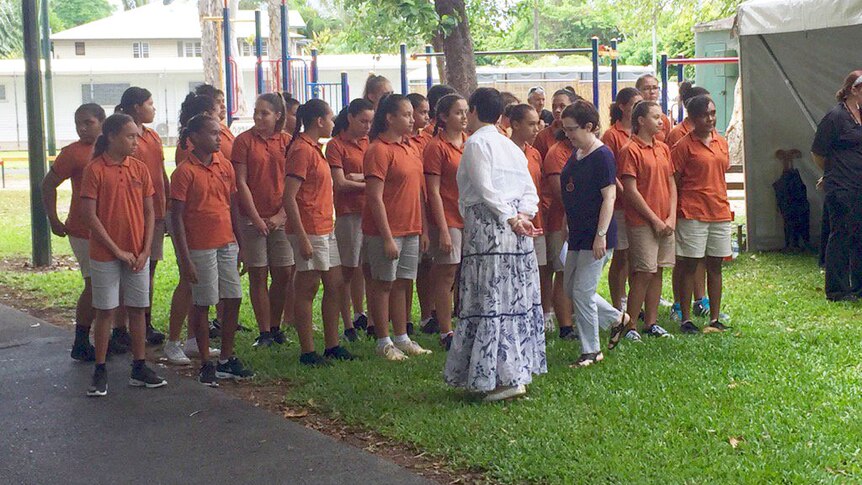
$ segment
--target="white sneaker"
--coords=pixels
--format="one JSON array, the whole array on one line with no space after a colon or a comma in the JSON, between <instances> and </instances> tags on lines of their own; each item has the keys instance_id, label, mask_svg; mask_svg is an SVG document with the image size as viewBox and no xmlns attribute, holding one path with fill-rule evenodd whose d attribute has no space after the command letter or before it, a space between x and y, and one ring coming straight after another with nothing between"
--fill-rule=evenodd
<instances>
[{"instance_id":1,"label":"white sneaker","mask_svg":"<svg viewBox=\"0 0 862 485\"><path fill-rule=\"evenodd\" d=\"M200 353L197 346L196 339L187 339L184 345L184 352L188 357L193 358L200 358ZM220 356L220 349L214 348L209 348L210 358L216 358Z\"/></svg>"},{"instance_id":2,"label":"white sneaker","mask_svg":"<svg viewBox=\"0 0 862 485\"><path fill-rule=\"evenodd\" d=\"M388 343L382 347L378 346L376 349L376 354L390 361L401 361L408 360L408 356L406 355L400 350L392 343Z\"/></svg>"},{"instance_id":3,"label":"white sneaker","mask_svg":"<svg viewBox=\"0 0 862 485\"><path fill-rule=\"evenodd\" d=\"M544 332L552 332L556 329L556 325L554 319L554 312L544 313Z\"/></svg>"},{"instance_id":4,"label":"white sneaker","mask_svg":"<svg viewBox=\"0 0 862 485\"><path fill-rule=\"evenodd\" d=\"M172 341L168 340L164 345L164 354L169 364L176 365L187 365L191 364L191 360L185 354L179 341Z\"/></svg>"},{"instance_id":5,"label":"white sneaker","mask_svg":"<svg viewBox=\"0 0 862 485\"><path fill-rule=\"evenodd\" d=\"M403 343L393 343L397 348L405 354L409 356L414 356L421 355L432 354L432 351L427 349L422 348L419 344L411 340Z\"/></svg>"},{"instance_id":6,"label":"white sneaker","mask_svg":"<svg viewBox=\"0 0 862 485\"><path fill-rule=\"evenodd\" d=\"M505 387L499 387L493 391L487 394L483 400L486 402L495 402L515 398L526 394L526 387L522 384L517 386Z\"/></svg>"}]
</instances>

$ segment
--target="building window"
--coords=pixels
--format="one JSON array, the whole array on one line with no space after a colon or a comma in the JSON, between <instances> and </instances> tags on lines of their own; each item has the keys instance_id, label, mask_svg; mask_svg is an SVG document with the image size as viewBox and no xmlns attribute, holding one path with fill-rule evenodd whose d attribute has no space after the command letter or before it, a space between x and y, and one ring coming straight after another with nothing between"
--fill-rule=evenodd
<instances>
[{"instance_id":1,"label":"building window","mask_svg":"<svg viewBox=\"0 0 862 485\"><path fill-rule=\"evenodd\" d=\"M256 57L255 46L255 42L244 39L240 39L240 48L241 50L240 55L244 57ZM262 43L262 57L268 56L268 46L267 41L264 40Z\"/></svg>"},{"instance_id":2,"label":"building window","mask_svg":"<svg viewBox=\"0 0 862 485\"><path fill-rule=\"evenodd\" d=\"M101 83L97 84L92 83L88 84L82 84L82 104L91 103L112 107L119 104L121 98L124 91L131 86L127 83Z\"/></svg>"},{"instance_id":3,"label":"building window","mask_svg":"<svg viewBox=\"0 0 862 485\"><path fill-rule=\"evenodd\" d=\"M0 102L4 102L7 101L6 92L6 86L2 84L0 84Z\"/></svg>"},{"instance_id":4,"label":"building window","mask_svg":"<svg viewBox=\"0 0 862 485\"><path fill-rule=\"evenodd\" d=\"M201 42L184 42L184 57L202 57L202 51Z\"/></svg>"},{"instance_id":5,"label":"building window","mask_svg":"<svg viewBox=\"0 0 862 485\"><path fill-rule=\"evenodd\" d=\"M134 42L133 45L133 58L149 58L149 42Z\"/></svg>"},{"instance_id":6,"label":"building window","mask_svg":"<svg viewBox=\"0 0 862 485\"><path fill-rule=\"evenodd\" d=\"M81 56L85 55L85 42L75 42L75 55Z\"/></svg>"}]
</instances>

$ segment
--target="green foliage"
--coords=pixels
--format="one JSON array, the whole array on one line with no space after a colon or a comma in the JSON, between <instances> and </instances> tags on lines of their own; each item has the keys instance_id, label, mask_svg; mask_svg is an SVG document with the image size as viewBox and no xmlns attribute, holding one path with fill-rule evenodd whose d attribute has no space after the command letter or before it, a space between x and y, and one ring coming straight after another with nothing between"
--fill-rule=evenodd
<instances>
[{"instance_id":1,"label":"green foliage","mask_svg":"<svg viewBox=\"0 0 862 485\"><path fill-rule=\"evenodd\" d=\"M20 2L15 0L0 0L0 59L21 57L23 50L23 37Z\"/></svg>"},{"instance_id":2,"label":"green foliage","mask_svg":"<svg viewBox=\"0 0 862 485\"><path fill-rule=\"evenodd\" d=\"M109 16L113 13L113 6L106 0L55 0L50 3L51 16L56 18L57 26L52 22L51 27L55 32L80 25Z\"/></svg>"}]
</instances>

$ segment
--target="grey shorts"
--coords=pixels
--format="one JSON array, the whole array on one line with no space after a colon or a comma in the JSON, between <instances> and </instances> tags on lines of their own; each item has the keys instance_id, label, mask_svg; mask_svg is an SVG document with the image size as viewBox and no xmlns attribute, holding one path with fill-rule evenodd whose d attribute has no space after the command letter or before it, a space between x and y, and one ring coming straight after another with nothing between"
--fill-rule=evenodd
<instances>
[{"instance_id":1,"label":"grey shorts","mask_svg":"<svg viewBox=\"0 0 862 485\"><path fill-rule=\"evenodd\" d=\"M567 241L568 235L566 231L554 231L546 235L546 252L547 264L553 272L560 272L564 271L564 262L561 256L564 246Z\"/></svg>"},{"instance_id":2,"label":"grey shorts","mask_svg":"<svg viewBox=\"0 0 862 485\"><path fill-rule=\"evenodd\" d=\"M190 285L191 289L193 304L197 306L214 306L222 299L242 299L241 281L237 266L239 249L235 242L216 249L196 250L190 250L190 258L195 266L198 282Z\"/></svg>"},{"instance_id":3,"label":"grey shorts","mask_svg":"<svg viewBox=\"0 0 862 485\"><path fill-rule=\"evenodd\" d=\"M287 267L295 264L294 255L283 226L275 229L266 236L261 235L253 225L245 218L240 221L242 243L242 260L245 266L253 268L260 267Z\"/></svg>"},{"instance_id":4,"label":"grey shorts","mask_svg":"<svg viewBox=\"0 0 862 485\"><path fill-rule=\"evenodd\" d=\"M310 271L328 271L332 268L341 266L341 263L335 235L332 233L328 235L307 235L313 250L312 257L307 260L302 257L300 249L298 236L294 235L287 235L288 239L293 249L293 253L295 256L295 268L297 272Z\"/></svg>"},{"instance_id":5,"label":"grey shorts","mask_svg":"<svg viewBox=\"0 0 862 485\"><path fill-rule=\"evenodd\" d=\"M123 295L123 304L128 307L137 308L146 308L150 306L149 297L149 260L144 264L143 269L134 273L128 265L118 260L105 262L90 260L91 281L93 293L92 304L95 309L104 310L110 310L120 306L119 299L121 288Z\"/></svg>"},{"instance_id":6,"label":"grey shorts","mask_svg":"<svg viewBox=\"0 0 862 485\"><path fill-rule=\"evenodd\" d=\"M461 263L463 229L457 228L448 228L448 232L450 236L452 244L452 251L449 253L444 253L439 246L439 229L435 227L431 227L429 235L430 239L430 245L429 252L433 259L433 264L449 265Z\"/></svg>"},{"instance_id":7,"label":"grey shorts","mask_svg":"<svg viewBox=\"0 0 862 485\"><path fill-rule=\"evenodd\" d=\"M164 241L166 233L166 228L165 219L159 219L154 221L153 238L151 247L150 260L153 261L159 261L163 260L164 252Z\"/></svg>"},{"instance_id":8,"label":"grey shorts","mask_svg":"<svg viewBox=\"0 0 862 485\"><path fill-rule=\"evenodd\" d=\"M379 236L365 236L363 243L363 259L369 266L372 278L376 280L390 282L400 279L415 280L417 275L419 256L419 235L396 237L394 239L399 252L398 258L390 259L385 255L383 238Z\"/></svg>"},{"instance_id":9,"label":"grey shorts","mask_svg":"<svg viewBox=\"0 0 862 485\"><path fill-rule=\"evenodd\" d=\"M537 261L537 266L546 266L548 263L547 243L547 239L545 235L542 235L534 238L534 245Z\"/></svg>"},{"instance_id":10,"label":"grey shorts","mask_svg":"<svg viewBox=\"0 0 862 485\"><path fill-rule=\"evenodd\" d=\"M72 236L68 236L69 242L73 253L78 263L83 278L85 279L90 278L91 274L90 266L89 247L89 240Z\"/></svg>"},{"instance_id":11,"label":"grey shorts","mask_svg":"<svg viewBox=\"0 0 862 485\"><path fill-rule=\"evenodd\" d=\"M354 268L359 267L361 260L361 254L363 238L363 234L361 228L361 214L347 214L336 217L334 232L337 242L338 251L342 266Z\"/></svg>"}]
</instances>

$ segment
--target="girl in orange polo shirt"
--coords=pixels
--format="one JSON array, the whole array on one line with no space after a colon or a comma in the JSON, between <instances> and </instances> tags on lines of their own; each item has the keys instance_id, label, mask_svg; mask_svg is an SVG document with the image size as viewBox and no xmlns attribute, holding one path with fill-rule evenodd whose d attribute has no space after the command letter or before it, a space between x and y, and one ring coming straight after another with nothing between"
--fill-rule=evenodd
<instances>
[{"instance_id":1,"label":"girl in orange polo shirt","mask_svg":"<svg viewBox=\"0 0 862 485\"><path fill-rule=\"evenodd\" d=\"M663 268L674 266L674 231L676 223L677 194L670 157L670 151L666 144L657 140L656 135L662 130L661 109L655 102L643 101L636 105L632 115L632 139L622 150L620 157L621 175L627 200L625 214L628 230L630 263L632 272L626 310L631 319L629 325L619 324L612 327L609 348L613 348L623 336L632 341L640 341L640 335L634 327L642 307L644 310L644 331L647 335L657 337L670 337L669 333L657 324L657 315L662 286Z\"/></svg>"},{"instance_id":2,"label":"girl in orange polo shirt","mask_svg":"<svg viewBox=\"0 0 862 485\"><path fill-rule=\"evenodd\" d=\"M443 84L438 84L432 86L427 93L427 99L429 106L429 113L428 113L430 121L427 126L425 126L423 130L427 132L428 134L433 136L433 132L436 118L435 108L438 101L443 97L449 94L458 94L456 90L450 86ZM434 332L429 333L437 333L436 326Z\"/></svg>"},{"instance_id":3,"label":"girl in orange polo shirt","mask_svg":"<svg viewBox=\"0 0 862 485\"><path fill-rule=\"evenodd\" d=\"M370 101L376 110L381 99L394 92L391 82L386 77L379 75L370 74L366 81L363 92L363 99Z\"/></svg>"},{"instance_id":4,"label":"girl in orange polo shirt","mask_svg":"<svg viewBox=\"0 0 862 485\"><path fill-rule=\"evenodd\" d=\"M121 293L129 322L133 360L129 385L137 387L155 388L164 386L167 382L145 365L146 327L144 313L150 302L148 272L154 222L153 196L155 192L148 169L144 163L130 156L138 147L139 129L134 119L124 114L114 114L105 120L101 134L94 146L93 161L85 167L81 191L82 207L91 237L89 251L93 292L95 357L95 369L88 396L103 396L107 395L107 373L105 365L111 322L120 304Z\"/></svg>"},{"instance_id":5,"label":"girl in orange polo shirt","mask_svg":"<svg viewBox=\"0 0 862 485\"><path fill-rule=\"evenodd\" d=\"M335 233L342 265L342 273L345 286L342 291L341 311L345 329L344 336L353 343L357 338L356 328L367 329L368 321L363 309L365 292L364 279L361 271L355 271L360 265L360 253L362 245L361 215L365 200L364 196L365 186L363 171L363 158L369 142L368 137L374 112L372 104L367 100L359 98L352 101L336 118L332 139L328 142L325 153L330 168L333 181L336 217L335 226ZM351 320L351 301L353 310Z\"/></svg>"},{"instance_id":6,"label":"girl in orange polo shirt","mask_svg":"<svg viewBox=\"0 0 862 485\"><path fill-rule=\"evenodd\" d=\"M510 137L511 123L506 110L511 106L518 105L520 101L512 92L501 92L501 96L504 104L504 111L497 125L499 132L505 136Z\"/></svg>"},{"instance_id":7,"label":"girl in orange polo shirt","mask_svg":"<svg viewBox=\"0 0 862 485\"><path fill-rule=\"evenodd\" d=\"M79 140L62 149L42 183L42 199L53 233L60 237L68 236L70 245L79 265L84 283L84 287L77 301L76 311L75 340L70 354L74 360L91 361L95 360L95 349L90 342L89 333L93 321L92 292L89 258L89 230L84 219L80 194L83 175L86 167L92 159L93 146L106 116L102 107L96 104L83 104L75 112L75 125ZM57 212L57 187L66 179L71 179L72 193L68 216L65 222L60 221Z\"/></svg>"},{"instance_id":8,"label":"girl in orange polo shirt","mask_svg":"<svg viewBox=\"0 0 862 485\"><path fill-rule=\"evenodd\" d=\"M440 99L436 107L436 117L435 136L424 149L423 160L429 211L432 264L430 279L435 309L441 310L437 315L441 345L448 351L453 338L452 325L453 289L456 273L461 261L463 222L458 205L458 188L456 176L466 138L467 114L468 107L465 98L456 94L450 94Z\"/></svg>"},{"instance_id":9,"label":"girl in orange polo shirt","mask_svg":"<svg viewBox=\"0 0 862 485\"><path fill-rule=\"evenodd\" d=\"M436 118L431 122L430 112L432 112L429 101L422 95L418 93L411 93L406 96L413 108L413 132L410 139L421 159L425 148L435 135ZM416 281L416 288L420 305L420 320L424 326L430 320L434 306L433 286L430 280L431 274L431 254L424 251L420 258ZM414 331L414 324L410 319L413 313L413 283L411 282L407 292L408 321L407 325L408 335L412 335ZM427 192L423 180L423 202L427 215ZM430 329L423 327L423 331Z\"/></svg>"},{"instance_id":10,"label":"girl in orange polo shirt","mask_svg":"<svg viewBox=\"0 0 862 485\"><path fill-rule=\"evenodd\" d=\"M225 99L225 95L223 91L209 84L201 84L196 87L194 92L198 95L205 95L214 99L217 107L216 117L220 122L221 146L220 151L224 154L228 154L228 160L232 151L232 147L235 137L226 124L227 114Z\"/></svg>"},{"instance_id":11,"label":"girl in orange polo shirt","mask_svg":"<svg viewBox=\"0 0 862 485\"><path fill-rule=\"evenodd\" d=\"M689 115L688 110L688 103L693 97L704 95L710 95L709 91L703 87L693 86L691 82L682 82L679 88L679 92L680 102L686 111L686 116L681 123L672 128L666 140L666 142L671 149L694 128L694 124Z\"/></svg>"},{"instance_id":12,"label":"girl in orange polo shirt","mask_svg":"<svg viewBox=\"0 0 862 485\"><path fill-rule=\"evenodd\" d=\"M619 173L621 166L617 163L617 196L615 200L614 215L617 227L617 244L613 252L611 263L608 270L608 281L612 305L616 308L622 310L623 305L622 301L626 294L626 285L629 275L628 252L629 244L624 212L625 204L624 190ZM643 95L635 88L624 88L618 92L615 102L610 105L610 126L602 135L601 140L611 151L614 155L616 160L620 159L622 148L631 140L632 112L635 105L643 100Z\"/></svg>"},{"instance_id":13,"label":"girl in orange polo shirt","mask_svg":"<svg viewBox=\"0 0 862 485\"><path fill-rule=\"evenodd\" d=\"M676 174L679 193L678 216L676 239L677 264L681 274L681 301L682 323L680 329L685 333L697 333L699 329L690 321L691 299L697 276L697 267L705 262L708 283L710 322L708 326L714 330L722 331L726 329L720 320L720 309L722 293L722 260L731 254L731 214L725 175L730 165L727 141L715 130L716 106L708 95L699 95L689 100L686 107L693 129L675 145L672 151L672 159Z\"/></svg>"},{"instance_id":14,"label":"girl in orange polo shirt","mask_svg":"<svg viewBox=\"0 0 862 485\"><path fill-rule=\"evenodd\" d=\"M293 277L294 255L284 231L286 219L283 203L286 164L284 156L292 135L282 132L285 120L285 109L282 97L277 93L267 93L258 97L254 110L254 126L236 137L231 156L236 172L239 204L240 209L241 257L249 276L251 301L260 334L254 344L254 348L263 348L286 342L286 337L280 327L287 294L290 290ZM270 275L273 281L268 285Z\"/></svg>"},{"instance_id":15,"label":"girl in orange polo shirt","mask_svg":"<svg viewBox=\"0 0 862 485\"><path fill-rule=\"evenodd\" d=\"M294 98L291 93L285 93L287 92L281 94L285 104L285 123L283 129L284 132L292 135L296 129L297 119L297 113L298 109L301 104L300 101Z\"/></svg>"},{"instance_id":16,"label":"girl in orange polo shirt","mask_svg":"<svg viewBox=\"0 0 862 485\"><path fill-rule=\"evenodd\" d=\"M144 163L148 168L155 192L153 199L155 220L154 227L154 233L150 257L150 304L145 313L147 333L147 342L153 345L161 344L164 340L164 334L154 329L151 320L151 308L154 287L153 282L158 261L163 260L163 249L166 230L164 218L166 209L166 191L169 183L165 169L162 142L158 134L143 124L153 123L156 111L151 94L147 89L136 87L130 87L125 90L121 98L120 104L116 106L115 111L129 115L133 118L139 129L137 148L133 156Z\"/></svg>"},{"instance_id":17,"label":"girl in orange polo shirt","mask_svg":"<svg viewBox=\"0 0 862 485\"><path fill-rule=\"evenodd\" d=\"M371 142L364 158L364 172L366 183L366 202L362 217L364 268L369 289L369 307L377 338L377 354L389 360L406 360L408 355L418 355L431 353L409 339L406 326L407 321L406 294L411 282L415 278L420 254L420 235L423 229L422 178L422 160L407 138L413 131L413 115L411 103L402 95L390 95L382 100L375 114L370 133ZM388 324L390 317L394 330L394 339L390 339Z\"/></svg>"},{"instance_id":18,"label":"girl in orange polo shirt","mask_svg":"<svg viewBox=\"0 0 862 485\"><path fill-rule=\"evenodd\" d=\"M537 136L533 145L540 153L544 159L550 149L560 138L561 124L560 117L563 110L580 98L577 94L567 89L560 89L555 92L552 97L552 113L554 117L554 122L540 132Z\"/></svg>"},{"instance_id":19,"label":"girl in orange polo shirt","mask_svg":"<svg viewBox=\"0 0 862 485\"><path fill-rule=\"evenodd\" d=\"M287 166L284 197L283 201L288 220L286 228L296 259L296 274L294 284L295 297L294 316L301 347L300 364L312 366L324 365L328 359L353 360L353 356L339 344L338 321L343 283L341 273L341 264L334 231L333 193L331 172L322 151L321 138L329 138L332 132L334 115L328 104L321 99L312 99L300 107L297 113L297 126L287 152ZM325 350L322 357L315 350L312 323L313 303L321 280L324 289L321 307L324 328Z\"/></svg>"},{"instance_id":20,"label":"girl in orange polo shirt","mask_svg":"<svg viewBox=\"0 0 862 485\"><path fill-rule=\"evenodd\" d=\"M652 74L644 74L637 79L635 87L642 95L644 100L653 102L660 103L660 89L658 79ZM662 130L656 135L658 140L667 143L667 139L674 125L672 120L664 113L662 113ZM620 99L618 94L617 100Z\"/></svg>"}]
</instances>

